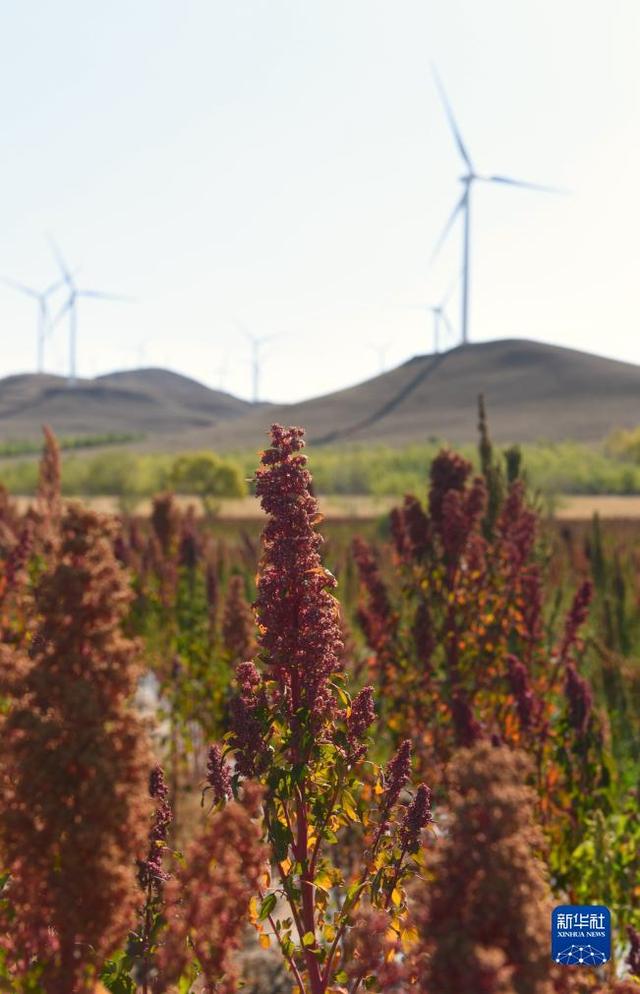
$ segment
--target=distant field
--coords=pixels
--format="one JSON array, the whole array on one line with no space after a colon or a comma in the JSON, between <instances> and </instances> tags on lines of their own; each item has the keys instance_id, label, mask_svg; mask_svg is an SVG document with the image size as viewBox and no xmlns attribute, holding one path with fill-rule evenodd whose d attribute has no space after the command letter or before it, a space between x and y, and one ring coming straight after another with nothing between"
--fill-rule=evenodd
<instances>
[{"instance_id":1,"label":"distant field","mask_svg":"<svg viewBox=\"0 0 640 994\"><path fill-rule=\"evenodd\" d=\"M569 495L558 498L553 514L556 519L570 521L588 521L596 513L604 520L640 520L640 495ZM396 498L386 496L376 497L368 495L354 496L334 495L319 498L321 510L327 520L373 520L385 514L400 501ZM218 518L222 520L237 521L258 520L263 516L259 503L254 497L249 496L245 498L220 500ZM68 498L68 500L76 499L102 513L117 513L120 506L117 498L108 496L88 497ZM198 514L203 514L201 502L198 497L176 496L176 503L183 508L191 505L195 506ZM151 508L151 500L144 499L131 508L138 514L147 515ZM14 498L22 511L32 502L33 497Z\"/></svg>"},{"instance_id":2,"label":"distant field","mask_svg":"<svg viewBox=\"0 0 640 994\"><path fill-rule=\"evenodd\" d=\"M604 520L640 519L640 495L570 495L558 499L558 505L555 510L555 518L562 520L590 520L596 512Z\"/></svg>"},{"instance_id":3,"label":"distant field","mask_svg":"<svg viewBox=\"0 0 640 994\"><path fill-rule=\"evenodd\" d=\"M336 495L319 499L321 510L327 519L369 520L374 519L388 512L399 500L389 497L353 496ZM217 517L224 521L259 520L264 515L256 497L248 496L243 498L223 499L219 501L219 510ZM117 513L121 506L118 498L110 496L78 496L64 498L69 501L77 500L97 511L105 513ZM200 498L177 495L175 499L176 504L183 509L193 505L200 516L204 513ZM128 508L132 512L143 515L151 513L151 499L145 499ZM33 498L28 496L18 496L14 499L22 512L33 502Z\"/></svg>"}]
</instances>

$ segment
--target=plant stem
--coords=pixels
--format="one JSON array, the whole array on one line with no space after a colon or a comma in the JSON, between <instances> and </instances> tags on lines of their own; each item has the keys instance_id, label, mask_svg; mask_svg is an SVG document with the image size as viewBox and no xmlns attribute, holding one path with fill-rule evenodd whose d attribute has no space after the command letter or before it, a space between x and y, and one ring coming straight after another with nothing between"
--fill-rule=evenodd
<instances>
[{"instance_id":1,"label":"plant stem","mask_svg":"<svg viewBox=\"0 0 640 994\"><path fill-rule=\"evenodd\" d=\"M305 961L311 985L311 994L324 994L326 986L321 975L319 964L316 956L317 948L315 933L315 909L313 877L309 865L308 840L308 826L305 796L304 787L298 789L296 801L296 821L297 825L296 858L302 867L301 878L302 912L302 921L305 931L301 938L310 933L313 937L312 943L304 948Z\"/></svg>"},{"instance_id":2,"label":"plant stem","mask_svg":"<svg viewBox=\"0 0 640 994\"><path fill-rule=\"evenodd\" d=\"M149 953L151 925L152 880L149 880L147 886L143 932L143 956L142 973L143 977L142 984L142 994L148 994Z\"/></svg>"}]
</instances>

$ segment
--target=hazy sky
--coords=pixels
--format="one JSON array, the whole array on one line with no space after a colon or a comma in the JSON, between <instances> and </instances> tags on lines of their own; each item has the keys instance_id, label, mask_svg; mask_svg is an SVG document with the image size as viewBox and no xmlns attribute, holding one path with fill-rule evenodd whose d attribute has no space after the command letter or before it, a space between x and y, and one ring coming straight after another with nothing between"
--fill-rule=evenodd
<instances>
[{"instance_id":1,"label":"hazy sky","mask_svg":"<svg viewBox=\"0 0 640 994\"><path fill-rule=\"evenodd\" d=\"M436 61L476 167L571 189L566 198L498 187L478 187L473 214L471 338L530 337L640 362L640 194L640 3L636 0L197 0L26 0L0 6L0 274L41 286L57 276L45 236L52 231L82 285L133 296L135 303L80 302L78 370L84 376L137 365L164 365L248 397L251 389L249 350L240 325L257 335L278 335L265 351L261 392L267 399L290 400L333 390L376 374L385 342L387 366L431 349L431 320L424 308L438 301L459 267L458 228L433 269L427 269L431 249L456 199L461 168L428 66ZM35 368L35 311L33 303L0 286L1 374ZM60 373L67 370L67 328L60 323L47 347L46 368ZM455 330L460 324L456 297L448 308Z\"/></svg>"}]
</instances>

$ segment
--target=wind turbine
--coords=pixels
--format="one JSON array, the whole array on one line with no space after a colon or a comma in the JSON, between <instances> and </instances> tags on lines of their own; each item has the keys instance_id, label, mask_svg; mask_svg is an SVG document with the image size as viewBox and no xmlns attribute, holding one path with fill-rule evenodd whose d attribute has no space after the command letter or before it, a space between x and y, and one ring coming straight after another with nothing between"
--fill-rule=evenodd
<instances>
[{"instance_id":1,"label":"wind turbine","mask_svg":"<svg viewBox=\"0 0 640 994\"><path fill-rule=\"evenodd\" d=\"M68 287L68 296L65 303L55 318L54 327L67 312L69 316L69 385L73 386L76 381L77 337L77 301L80 297L116 301L127 301L131 298L91 289L79 288L76 283L72 273L68 268L56 243L50 238L51 247L62 275L62 282Z\"/></svg>"},{"instance_id":2,"label":"wind turbine","mask_svg":"<svg viewBox=\"0 0 640 994\"><path fill-rule=\"evenodd\" d=\"M252 386L253 402L257 404L259 397L259 384L261 368L261 351L263 347L271 341L280 336L279 334L274 334L261 336L257 336L250 332L241 322L236 322L250 343L252 356L251 360L252 370Z\"/></svg>"},{"instance_id":3,"label":"wind turbine","mask_svg":"<svg viewBox=\"0 0 640 994\"><path fill-rule=\"evenodd\" d=\"M432 254L431 261L435 258L448 235L458 215L463 215L462 269L462 291L461 314L462 344L467 344L469 340L469 284L470 262L470 215L471 195L474 183L478 181L536 190L541 192L556 193L565 192L554 188L498 175L487 175L479 174L475 170L455 119L442 83L434 67L432 67L434 77L455 142L466 169L465 173L460 178L463 188L462 194L449 217L441 235Z\"/></svg>"},{"instance_id":4,"label":"wind turbine","mask_svg":"<svg viewBox=\"0 0 640 994\"><path fill-rule=\"evenodd\" d=\"M450 334L453 335L453 329L445 310L446 306L458 283L459 276L456 277L445 294L437 305L432 305L427 309L431 311L433 319L433 354L438 355L440 351L440 328L442 323Z\"/></svg>"},{"instance_id":5,"label":"wind turbine","mask_svg":"<svg viewBox=\"0 0 640 994\"><path fill-rule=\"evenodd\" d=\"M37 301L37 352L36 367L39 374L43 373L44 357L44 344L47 332L51 330L52 324L49 312L48 303L48 298L65 284L64 279L60 279L41 291L10 279L2 278L0 282Z\"/></svg>"},{"instance_id":6,"label":"wind turbine","mask_svg":"<svg viewBox=\"0 0 640 994\"><path fill-rule=\"evenodd\" d=\"M386 356L391 343L389 342L378 344L370 343L368 347L378 355L379 363L379 369L381 375L386 371Z\"/></svg>"},{"instance_id":7,"label":"wind turbine","mask_svg":"<svg viewBox=\"0 0 640 994\"><path fill-rule=\"evenodd\" d=\"M453 330L442 304L428 308L431 310L433 318L433 333L434 339L433 354L438 355L440 351L440 326L442 322L451 334Z\"/></svg>"}]
</instances>

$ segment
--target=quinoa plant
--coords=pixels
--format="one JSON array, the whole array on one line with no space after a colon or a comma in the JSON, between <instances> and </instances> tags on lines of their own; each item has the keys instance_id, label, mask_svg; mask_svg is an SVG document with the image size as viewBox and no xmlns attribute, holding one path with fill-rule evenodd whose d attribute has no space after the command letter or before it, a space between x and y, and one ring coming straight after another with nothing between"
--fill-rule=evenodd
<instances>
[{"instance_id":1,"label":"quinoa plant","mask_svg":"<svg viewBox=\"0 0 640 994\"><path fill-rule=\"evenodd\" d=\"M168 791L162 767L158 764L152 768L149 779L149 795L156 804L150 829L147 857L138 863L138 879L144 898L138 928L130 938L129 953L139 964L142 994L148 994L160 929L164 922L164 886L171 877L164 864L169 847L167 842L169 829L173 816L168 800Z\"/></svg>"},{"instance_id":2,"label":"quinoa plant","mask_svg":"<svg viewBox=\"0 0 640 994\"><path fill-rule=\"evenodd\" d=\"M174 818L174 832L182 823L181 798L193 779L188 760L195 766L204 761L206 741L213 735L221 732L225 695L230 679L230 662L220 651L216 636L216 617L219 592L216 572L212 569L213 557L210 539L197 522L192 508L182 512L169 492L153 499L150 530L141 537L135 536L138 548L134 551L131 539L120 547L119 555L135 564L134 588L136 596L129 622L132 630L144 640L148 667L157 679L161 716L165 721L168 754L167 772Z\"/></svg>"},{"instance_id":3,"label":"quinoa plant","mask_svg":"<svg viewBox=\"0 0 640 994\"><path fill-rule=\"evenodd\" d=\"M365 902L400 940L406 929L405 883L421 861L421 832L431 822L430 790L424 785L409 793L410 743L403 743L384 769L368 760L367 733L375 718L373 688L365 687L352 698L343 673L340 616L334 593L336 580L321 564L318 505L311 492L301 429L272 426L270 447L264 452L256 476L256 492L268 517L257 583L256 613L260 648L255 661L242 661L236 668L236 694L231 703L231 732L211 750L208 777L212 800L224 806L249 778L263 787L262 812L274 876L263 874L252 912L263 944L279 947L301 994L324 994L340 985L354 994L362 983L375 991L377 976L364 959L362 972L348 973L345 955L349 934ZM341 838L354 831L359 839L359 858L347 868L339 857Z\"/></svg>"},{"instance_id":4,"label":"quinoa plant","mask_svg":"<svg viewBox=\"0 0 640 994\"><path fill-rule=\"evenodd\" d=\"M268 850L261 840L260 812L261 788L253 783L245 783L240 802L233 801L215 813L187 849L183 862L166 887L166 910L167 928L162 938L158 956L159 973L153 989L159 993L181 979L189 984L199 976L204 980L204 994L231 994L236 991L237 971L233 955L239 946L247 923L250 900L265 871Z\"/></svg>"},{"instance_id":5,"label":"quinoa plant","mask_svg":"<svg viewBox=\"0 0 640 994\"><path fill-rule=\"evenodd\" d=\"M392 557L384 566L373 548L356 538L353 551L361 576L360 626L375 655L375 672L382 691L382 719L397 741L410 737L423 774L446 787L449 761L455 750L485 739L526 750L532 759L531 782L538 794L538 814L550 846L549 858L558 891L567 898L583 892L577 863L594 818L609 817L618 786L610 752L606 720L594 704L592 688L584 672L585 630L594 588L588 578L581 581L563 621L560 611L549 612L540 523L513 458L506 477L494 462L485 426L481 418L481 476L473 476L471 464L450 450L444 450L433 460L426 505L411 495L391 513ZM622 865L615 870L615 903L625 923L638 900Z\"/></svg>"},{"instance_id":6,"label":"quinoa plant","mask_svg":"<svg viewBox=\"0 0 640 994\"><path fill-rule=\"evenodd\" d=\"M236 663L251 658L255 652L255 625L253 615L246 599L244 578L238 574L234 574L229 581L225 603L222 627L222 636L224 648L231 662Z\"/></svg>"},{"instance_id":7,"label":"quinoa plant","mask_svg":"<svg viewBox=\"0 0 640 994\"><path fill-rule=\"evenodd\" d=\"M127 933L138 899L134 862L144 844L145 801L143 788L149 765L144 727L128 703L138 680L138 646L120 632L130 597L127 580L112 554L113 528L106 519L73 505L61 510L58 519L48 520L47 550L23 603L29 619L29 638L21 644L0 646L0 680L8 705L0 733L0 773L3 803L0 812L0 852L9 877L0 940L5 949L14 988L28 990L35 961L46 994L71 994L92 989L98 969Z\"/></svg>"},{"instance_id":8,"label":"quinoa plant","mask_svg":"<svg viewBox=\"0 0 640 994\"><path fill-rule=\"evenodd\" d=\"M460 994L476 994L481 991L515 994L551 994L552 965L547 942L552 900L547 870L540 856L543 848L542 834L535 824L535 793L525 785L529 762L524 753L483 741L456 754L450 773L452 786L448 801L450 810L447 835L435 855L432 868L434 880L423 898L428 909L419 932L429 955L420 987L426 992L450 990Z\"/></svg>"}]
</instances>

